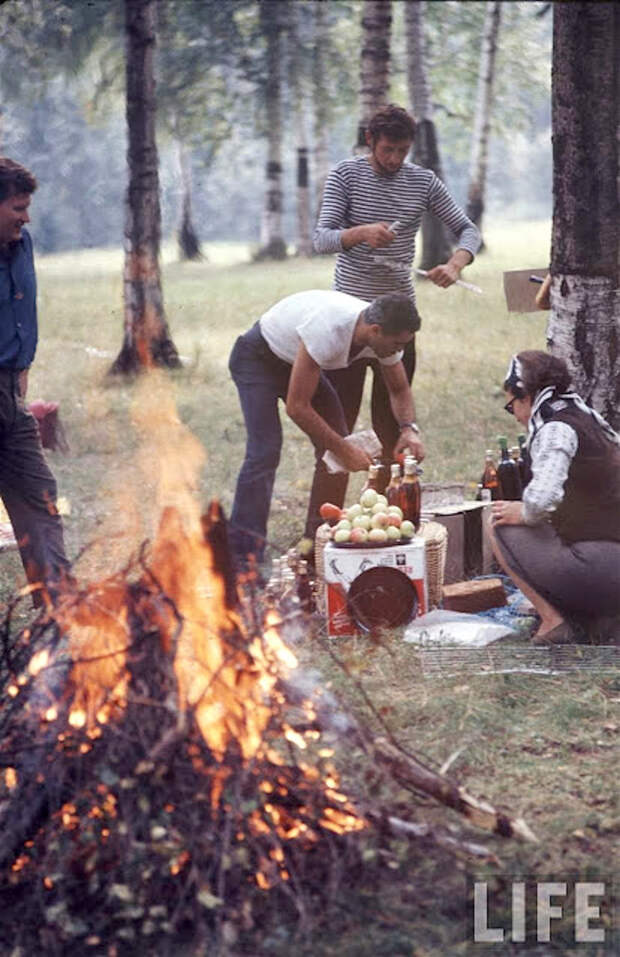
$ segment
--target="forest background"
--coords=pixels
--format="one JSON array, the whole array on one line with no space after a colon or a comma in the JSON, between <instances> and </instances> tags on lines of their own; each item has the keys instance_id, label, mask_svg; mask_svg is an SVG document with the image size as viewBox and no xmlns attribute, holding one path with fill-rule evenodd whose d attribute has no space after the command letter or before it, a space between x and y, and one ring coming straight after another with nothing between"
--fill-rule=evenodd
<instances>
[{"instance_id":1,"label":"forest background","mask_svg":"<svg viewBox=\"0 0 620 957\"><path fill-rule=\"evenodd\" d=\"M123 56L125 43L120 0L87 0L78 6L62 0L46 6L35 0L6 0L0 11L3 44L0 56L0 149L34 169L40 182L32 231L39 252L118 245L123 234L126 157ZM193 217L199 239L259 242L264 186L267 66L265 33L261 30L259 8L280 6L277 0L255 2L196 0L160 0L157 60L158 130L163 238L170 237L178 226L183 193L180 147L190 155ZM551 216L551 167L550 94L551 21L548 3L512 2L502 6L496 65L485 210L490 218L545 219ZM315 156L312 7L324 6L326 21L322 42L321 115L324 119L329 166L351 154L357 136L362 0L330 0L325 4L296 0L291 7L306 10L307 23L300 16L302 33L284 40L283 149L284 236L295 241L295 178L298 123L304 124L309 149L311 186L316 197L320 186ZM485 2L444 1L425 5L426 60L445 179L456 200L465 205ZM392 3L390 99L408 107L403 21L406 2Z\"/></svg>"}]
</instances>

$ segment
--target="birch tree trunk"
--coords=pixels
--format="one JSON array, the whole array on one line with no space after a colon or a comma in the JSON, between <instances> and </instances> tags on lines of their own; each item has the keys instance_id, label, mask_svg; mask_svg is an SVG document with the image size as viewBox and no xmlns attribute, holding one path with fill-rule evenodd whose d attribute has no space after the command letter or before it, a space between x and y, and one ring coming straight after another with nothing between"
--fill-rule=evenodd
<instances>
[{"instance_id":1,"label":"birch tree trunk","mask_svg":"<svg viewBox=\"0 0 620 957\"><path fill-rule=\"evenodd\" d=\"M392 17L391 0L364 0L362 15L362 46L360 64L360 114L356 150L363 151L367 149L365 136L368 123L373 114L382 106L386 104L389 86L390 66L390 46Z\"/></svg>"},{"instance_id":2,"label":"birch tree trunk","mask_svg":"<svg viewBox=\"0 0 620 957\"><path fill-rule=\"evenodd\" d=\"M282 179L282 87L283 31L288 4L284 2L268 2L258 3L261 28L267 44L266 56L265 105L267 136L266 185L261 230L261 246L256 259L286 259L286 245L283 237L282 220L283 202Z\"/></svg>"},{"instance_id":3,"label":"birch tree trunk","mask_svg":"<svg viewBox=\"0 0 620 957\"><path fill-rule=\"evenodd\" d=\"M306 78L302 53L302 40L300 19L302 8L300 4L293 4L290 9L291 18L288 32L289 48L288 66L289 70L289 84L294 114L294 123L297 159L296 178L297 194L296 198L297 228L296 255L308 256L312 255L311 216L307 131L307 116L306 103L308 102Z\"/></svg>"},{"instance_id":4,"label":"birch tree trunk","mask_svg":"<svg viewBox=\"0 0 620 957\"><path fill-rule=\"evenodd\" d=\"M156 100L154 70L154 59L156 40L156 0L125 0L126 60L126 109L128 140L128 183L126 205L124 287L124 342L110 372L125 374L154 365L178 367L180 363L177 351L170 337L165 319L159 267L160 220L158 158L155 135Z\"/></svg>"},{"instance_id":5,"label":"birch tree trunk","mask_svg":"<svg viewBox=\"0 0 620 957\"><path fill-rule=\"evenodd\" d=\"M481 226L484 208L491 115L492 111L496 53L501 13L501 3L497 0L487 2L483 30L482 45L477 89L471 152L470 157L468 194L466 212L470 219L480 228Z\"/></svg>"},{"instance_id":6,"label":"birch tree trunk","mask_svg":"<svg viewBox=\"0 0 620 957\"><path fill-rule=\"evenodd\" d=\"M316 2L312 4L313 18L313 64L312 69L313 137L314 141L313 154L313 178L315 186L314 198L317 216L321 206L324 185L329 171L328 142L329 108L329 97L326 79L326 58L325 54L328 38L327 5L322 2Z\"/></svg>"},{"instance_id":7,"label":"birch tree trunk","mask_svg":"<svg viewBox=\"0 0 620 957\"><path fill-rule=\"evenodd\" d=\"M181 218L178 233L178 245L181 260L199 260L203 259L200 243L193 223L192 208L192 181L191 158L190 152L180 140L178 146L178 154L180 174L182 189Z\"/></svg>"},{"instance_id":8,"label":"birch tree trunk","mask_svg":"<svg viewBox=\"0 0 620 957\"><path fill-rule=\"evenodd\" d=\"M421 166L433 170L438 177L443 180L438 141L433 115L430 84L425 62L424 21L425 0L408 0L405 6L405 20L408 92L413 112L416 118L416 133L413 150L414 161ZM450 259L452 251L451 234L442 221L432 213L425 212L422 219L422 245L421 268L427 270Z\"/></svg>"},{"instance_id":9,"label":"birch tree trunk","mask_svg":"<svg viewBox=\"0 0 620 957\"><path fill-rule=\"evenodd\" d=\"M553 63L552 76L553 182L554 202L551 265L551 311L547 334L549 350L568 361L576 390L618 430L620 426L620 80L620 4L573 2L554 5Z\"/></svg>"}]
</instances>

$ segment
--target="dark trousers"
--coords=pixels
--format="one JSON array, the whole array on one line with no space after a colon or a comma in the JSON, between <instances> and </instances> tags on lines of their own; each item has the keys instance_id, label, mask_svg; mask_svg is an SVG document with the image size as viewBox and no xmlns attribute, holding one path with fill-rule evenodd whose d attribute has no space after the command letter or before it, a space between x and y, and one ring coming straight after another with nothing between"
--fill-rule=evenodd
<instances>
[{"instance_id":1,"label":"dark trousers","mask_svg":"<svg viewBox=\"0 0 620 957\"><path fill-rule=\"evenodd\" d=\"M56 507L57 493L56 482L44 458L36 420L26 409L19 392L18 372L0 369L0 494L9 516L29 583L43 582L53 594L55 586L69 567L64 548L62 523Z\"/></svg>"},{"instance_id":2,"label":"dark trousers","mask_svg":"<svg viewBox=\"0 0 620 957\"><path fill-rule=\"evenodd\" d=\"M245 457L238 477L230 521L230 539L239 565L243 567L252 553L258 561L262 561L266 542L267 524L276 471L279 463L282 443L282 431L278 407L278 401L286 398L292 366L275 356L261 335L260 328L257 322L249 331L237 339L230 356L229 368L238 391L247 433ZM341 436L348 433L341 403L334 388L322 372L312 402L314 410ZM312 538L320 522L319 507L328 498L326 489L334 479L328 475L321 458L325 449L315 446L316 465L308 510L305 534ZM337 477L340 483L346 485L346 475Z\"/></svg>"},{"instance_id":3,"label":"dark trousers","mask_svg":"<svg viewBox=\"0 0 620 957\"><path fill-rule=\"evenodd\" d=\"M371 416L372 426L382 445L382 462L388 467L384 473L389 479L389 466L392 460L392 451L400 435L399 426L392 413L388 392L381 370L381 364L375 360L358 360L346 368L327 372L326 374L336 391L343 407L348 433L353 432L360 409L367 367L373 370L373 382L371 398ZM328 476L324 489L327 494L326 500L340 506L344 504L348 475L336 482ZM405 348L402 360L409 383L413 378L416 361L415 338Z\"/></svg>"}]
</instances>

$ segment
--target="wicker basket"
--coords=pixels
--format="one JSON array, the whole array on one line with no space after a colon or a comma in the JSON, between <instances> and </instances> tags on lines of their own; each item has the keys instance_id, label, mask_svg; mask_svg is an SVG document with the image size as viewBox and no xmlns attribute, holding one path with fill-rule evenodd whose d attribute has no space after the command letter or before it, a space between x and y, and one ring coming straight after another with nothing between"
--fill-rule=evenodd
<instances>
[{"instance_id":1,"label":"wicker basket","mask_svg":"<svg viewBox=\"0 0 620 957\"><path fill-rule=\"evenodd\" d=\"M425 556L426 564L429 608L435 608L440 604L442 593L447 552L448 536L447 529L439 522L423 522L418 533L425 541Z\"/></svg>"},{"instance_id":2,"label":"wicker basket","mask_svg":"<svg viewBox=\"0 0 620 957\"><path fill-rule=\"evenodd\" d=\"M331 528L326 522L317 529L315 537L315 599L317 612L323 616L327 614L327 593L324 572L325 568L324 559L324 550L326 545L331 539Z\"/></svg>"}]
</instances>

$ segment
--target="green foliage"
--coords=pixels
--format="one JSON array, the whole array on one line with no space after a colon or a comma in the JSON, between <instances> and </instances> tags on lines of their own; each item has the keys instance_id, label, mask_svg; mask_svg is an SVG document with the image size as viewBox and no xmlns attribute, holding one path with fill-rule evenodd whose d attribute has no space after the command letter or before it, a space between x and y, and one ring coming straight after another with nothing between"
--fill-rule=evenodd
<instances>
[{"instance_id":1,"label":"green foliage","mask_svg":"<svg viewBox=\"0 0 620 957\"><path fill-rule=\"evenodd\" d=\"M124 171L124 45L122 0L8 0L0 6L0 90L3 102L1 149L33 167L42 184L37 195L38 228L46 250L117 242L122 228ZM264 113L265 47L255 0L159 0L158 89L160 131L167 135L159 137L164 235L178 222L179 192L177 160L169 144L174 135L191 148L194 177L193 213L202 239L258 238L263 181L257 174L264 156ZM538 17L545 4L516 2L502 5L495 126L489 168L488 209L510 206L519 216L538 217L549 211L551 194L548 113L550 16ZM426 3L429 62L444 169L452 193L463 202L484 3ZM328 25L320 46L324 55L331 162L350 155L357 125L361 4L358 0L331 0L320 4ZM285 89L284 157L285 237L294 232L294 110L311 110L317 0L294 0L289 6L297 21L297 52L285 51L286 62L299 64L297 82ZM407 104L404 78L403 3L394 3L392 99ZM269 12L280 3L265 0Z\"/></svg>"},{"instance_id":2,"label":"green foliage","mask_svg":"<svg viewBox=\"0 0 620 957\"><path fill-rule=\"evenodd\" d=\"M160 0L159 7L157 75L158 87L158 120L167 131L183 143L200 149L202 159L208 164L223 141L230 135L232 124L243 120L243 111L235 108L235 103L244 90L238 64L245 45L239 22L249 4L248 0L229 0L225 3L209 0L199 3L189 3L184 0Z\"/></svg>"},{"instance_id":3,"label":"green foliage","mask_svg":"<svg viewBox=\"0 0 620 957\"><path fill-rule=\"evenodd\" d=\"M109 38L120 31L122 0L55 0L54 4L43 0L5 0L0 9L0 34L2 41L0 60L0 85L9 96L26 98L42 88L61 71L67 74L77 73L83 66L93 47L99 42L109 42Z\"/></svg>"}]
</instances>

